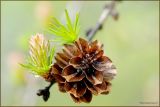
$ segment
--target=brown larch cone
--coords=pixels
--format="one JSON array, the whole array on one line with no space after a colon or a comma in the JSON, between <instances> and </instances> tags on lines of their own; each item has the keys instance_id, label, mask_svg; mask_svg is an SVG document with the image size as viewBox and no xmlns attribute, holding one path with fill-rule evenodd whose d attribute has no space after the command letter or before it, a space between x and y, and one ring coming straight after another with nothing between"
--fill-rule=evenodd
<instances>
[{"instance_id":1,"label":"brown larch cone","mask_svg":"<svg viewBox=\"0 0 160 107\"><path fill-rule=\"evenodd\" d=\"M111 60L107 57L103 55L104 51L102 49L102 45L99 45L98 41L97 40L93 42L89 43L85 40L81 38L80 38L72 44L65 44L64 47L63 52L59 53L55 56L56 62L52 67L52 71L54 75L54 77L58 84L60 92L69 92L72 98L75 102L84 102L89 103L92 99L92 94L96 95L101 94L108 94L110 90L111 85L110 81L113 79L116 74L116 69Z\"/></svg>"}]
</instances>

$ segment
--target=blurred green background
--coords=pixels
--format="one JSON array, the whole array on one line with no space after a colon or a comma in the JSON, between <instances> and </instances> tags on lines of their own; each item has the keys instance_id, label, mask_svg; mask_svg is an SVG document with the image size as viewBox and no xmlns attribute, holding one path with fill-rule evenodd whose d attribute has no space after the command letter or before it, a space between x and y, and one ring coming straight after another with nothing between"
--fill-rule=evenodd
<instances>
[{"instance_id":1,"label":"blurred green background","mask_svg":"<svg viewBox=\"0 0 160 107\"><path fill-rule=\"evenodd\" d=\"M103 8L105 1L98 2L94 1L84 1L80 2L54 1L55 2L47 1L1 1L1 105L6 106L26 106L24 105L38 106L42 105L49 106L86 106L123 106L148 105L150 106L155 105L159 105L159 1L124 1L118 4L116 8L120 15L119 21L115 21L110 16L105 23L103 30L97 33L95 39L97 39L104 44L105 54L111 58L116 66L118 71L116 78L112 82L113 86L110 95L104 95L94 96L92 102L88 104L83 103L79 104L75 104L72 100L69 94L60 93L56 84L51 89L51 98L46 102L44 102L41 97L36 96L36 91L40 88L42 88L48 84L41 78L37 78L21 67L17 64L25 61L25 57L28 53L28 38L33 34L38 33L43 33L52 39L52 36L48 35L45 28L48 16L55 16L63 21L64 17L64 9L68 8L69 12L80 11L81 36L84 36L86 30L95 25Z\"/></svg>"}]
</instances>

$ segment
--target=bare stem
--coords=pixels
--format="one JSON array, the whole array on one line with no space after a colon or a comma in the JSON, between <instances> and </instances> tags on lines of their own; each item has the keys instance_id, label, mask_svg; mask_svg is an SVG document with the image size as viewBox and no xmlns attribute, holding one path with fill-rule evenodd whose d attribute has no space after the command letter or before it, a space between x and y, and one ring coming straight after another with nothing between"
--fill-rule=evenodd
<instances>
[{"instance_id":1,"label":"bare stem","mask_svg":"<svg viewBox=\"0 0 160 107\"><path fill-rule=\"evenodd\" d=\"M118 19L118 14L116 10L115 12L115 7L116 1L114 0L112 1L108 4L105 5L103 10L95 27L90 29L86 32L86 36L87 36L89 41L91 41L97 32L102 29L104 23L107 18L111 15L115 20Z\"/></svg>"},{"instance_id":2,"label":"bare stem","mask_svg":"<svg viewBox=\"0 0 160 107\"><path fill-rule=\"evenodd\" d=\"M47 101L50 96L50 91L49 91L52 86L55 82L56 81L51 81L50 84L43 89L39 89L37 93L38 96L42 96L44 101Z\"/></svg>"}]
</instances>

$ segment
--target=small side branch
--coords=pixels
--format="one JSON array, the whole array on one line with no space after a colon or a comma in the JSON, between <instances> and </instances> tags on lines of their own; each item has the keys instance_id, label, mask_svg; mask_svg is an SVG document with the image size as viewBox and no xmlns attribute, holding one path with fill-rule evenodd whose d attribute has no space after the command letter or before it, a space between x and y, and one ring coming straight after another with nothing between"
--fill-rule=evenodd
<instances>
[{"instance_id":1,"label":"small side branch","mask_svg":"<svg viewBox=\"0 0 160 107\"><path fill-rule=\"evenodd\" d=\"M47 86L43 89L39 89L37 93L38 96L42 96L44 101L47 101L49 99L50 95L50 91L49 91L52 86L55 82L56 81L51 81L49 85L50 86Z\"/></svg>"},{"instance_id":2,"label":"small side branch","mask_svg":"<svg viewBox=\"0 0 160 107\"><path fill-rule=\"evenodd\" d=\"M87 30L86 35L87 36L89 41L91 41L97 32L102 29L103 25L105 21L110 15L116 20L118 19L118 13L115 9L115 6L117 1L114 0L109 3L111 4L107 4L105 5L103 10L97 23L95 27L93 28L89 28L91 29Z\"/></svg>"}]
</instances>

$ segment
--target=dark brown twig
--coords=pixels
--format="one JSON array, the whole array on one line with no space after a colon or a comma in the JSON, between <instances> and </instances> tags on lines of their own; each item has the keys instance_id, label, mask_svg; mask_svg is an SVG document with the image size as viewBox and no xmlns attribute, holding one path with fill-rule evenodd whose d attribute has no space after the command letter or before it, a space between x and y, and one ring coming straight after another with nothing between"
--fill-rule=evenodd
<instances>
[{"instance_id":1,"label":"dark brown twig","mask_svg":"<svg viewBox=\"0 0 160 107\"><path fill-rule=\"evenodd\" d=\"M86 36L87 36L89 41L91 41L97 32L102 29L103 25L105 21L110 15L116 20L118 19L118 13L115 9L116 1L114 0L109 3L111 4L107 4L105 5L103 10L97 23L95 27L96 28L91 28L86 32Z\"/></svg>"},{"instance_id":2,"label":"dark brown twig","mask_svg":"<svg viewBox=\"0 0 160 107\"><path fill-rule=\"evenodd\" d=\"M37 93L38 96L42 96L44 101L47 101L49 99L50 95L50 91L49 91L52 86L55 82L56 81L51 81L49 85L50 86L47 86L43 89L39 89Z\"/></svg>"}]
</instances>

